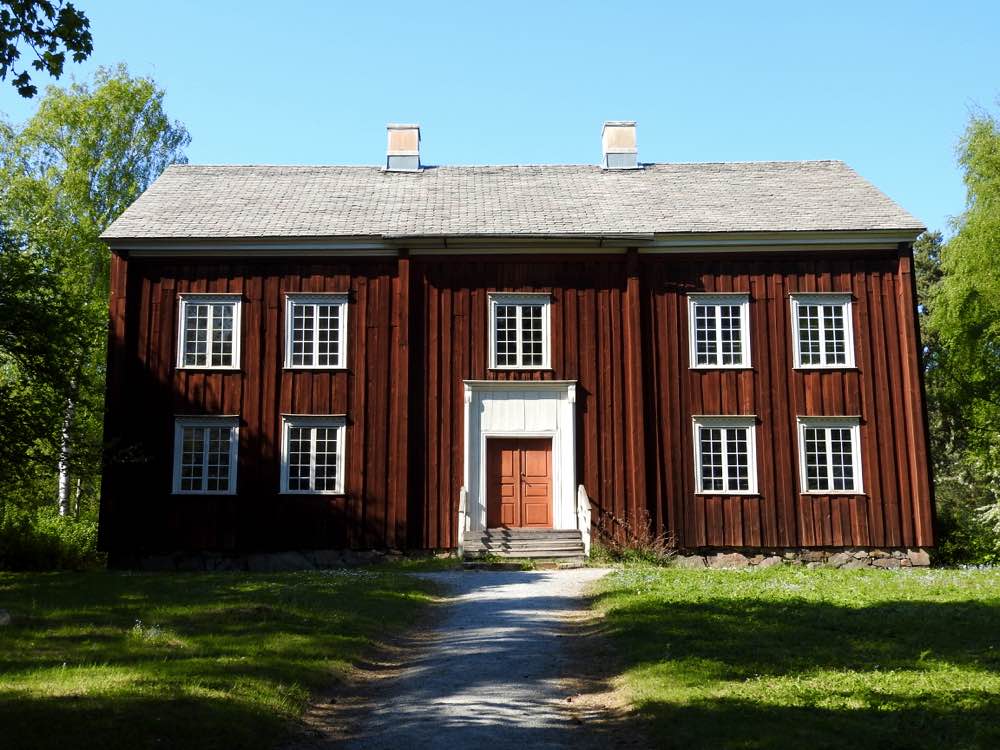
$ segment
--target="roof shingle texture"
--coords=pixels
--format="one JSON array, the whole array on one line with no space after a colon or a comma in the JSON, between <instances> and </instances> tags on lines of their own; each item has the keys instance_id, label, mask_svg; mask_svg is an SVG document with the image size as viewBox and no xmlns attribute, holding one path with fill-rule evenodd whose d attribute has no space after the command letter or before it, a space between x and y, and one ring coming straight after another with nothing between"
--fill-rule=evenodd
<instances>
[{"instance_id":1,"label":"roof shingle texture","mask_svg":"<svg viewBox=\"0 0 1000 750\"><path fill-rule=\"evenodd\" d=\"M634 235L663 233L921 229L923 225L841 161L737 163L651 164L637 170L607 171L595 166L499 166L431 167L417 173L390 173L375 167L329 166L171 166L102 235L108 239L399 237L423 236Z\"/></svg>"}]
</instances>

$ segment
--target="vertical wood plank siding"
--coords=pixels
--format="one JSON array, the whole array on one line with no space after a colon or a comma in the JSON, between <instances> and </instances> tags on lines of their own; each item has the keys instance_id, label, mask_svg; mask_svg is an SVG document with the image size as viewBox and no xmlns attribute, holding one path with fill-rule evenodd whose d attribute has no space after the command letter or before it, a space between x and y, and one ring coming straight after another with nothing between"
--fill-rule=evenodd
<instances>
[{"instance_id":1,"label":"vertical wood plank siding","mask_svg":"<svg viewBox=\"0 0 1000 750\"><path fill-rule=\"evenodd\" d=\"M577 380L576 471L598 510L632 522L648 516L656 530L673 534L683 547L930 546L934 540L911 256L906 247L897 252L780 253L724 256L643 255L412 257L365 259L171 261L115 257L112 266L107 435L113 456L103 484L101 543L106 549L136 552L190 548L246 551L353 546L448 548L457 546L457 505L463 477L463 379ZM223 497L170 495L174 415L238 414L240 419L238 495ZM281 414L346 414L345 492L343 496L279 496ZM759 497L696 495L692 418L695 414L756 414ZM243 298L242 363L239 372L178 371L175 366L179 292L239 292ZM800 493L796 417L821 415L860 416L864 494L819 496ZM285 294L297 292L350 292L346 371L293 371L283 369ZM793 370L789 293L810 291L846 291L853 295L856 369L824 372ZM544 292L551 295L551 369L525 373L489 370L488 295L492 291ZM752 370L690 370L686 294L688 292L749 292Z\"/></svg>"}]
</instances>

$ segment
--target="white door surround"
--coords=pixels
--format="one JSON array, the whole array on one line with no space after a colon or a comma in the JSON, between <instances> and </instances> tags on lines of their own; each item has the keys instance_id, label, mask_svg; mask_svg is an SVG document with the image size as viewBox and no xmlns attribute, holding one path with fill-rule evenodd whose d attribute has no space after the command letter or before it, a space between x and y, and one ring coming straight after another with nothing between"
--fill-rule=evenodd
<instances>
[{"instance_id":1,"label":"white door surround","mask_svg":"<svg viewBox=\"0 0 1000 750\"><path fill-rule=\"evenodd\" d=\"M552 467L553 529L578 529L575 466L575 417L576 381L497 381L465 380L464 385L464 503L460 503L459 531L479 531L486 528L486 439L491 438L552 438Z\"/></svg>"}]
</instances>

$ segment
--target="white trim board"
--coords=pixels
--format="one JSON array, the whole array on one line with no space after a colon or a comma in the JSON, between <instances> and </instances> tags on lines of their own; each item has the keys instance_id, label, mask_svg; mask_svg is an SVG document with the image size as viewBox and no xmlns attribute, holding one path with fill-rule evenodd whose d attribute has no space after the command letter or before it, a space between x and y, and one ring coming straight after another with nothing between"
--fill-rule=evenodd
<instances>
[{"instance_id":1,"label":"white trim board","mask_svg":"<svg viewBox=\"0 0 1000 750\"><path fill-rule=\"evenodd\" d=\"M464 382L464 486L468 494L467 507L470 531L481 531L487 527L486 488L486 441L490 438L550 438L552 442L552 489L553 507L552 520L554 529L578 529L577 520L575 453L575 421L576 381L468 381Z\"/></svg>"}]
</instances>

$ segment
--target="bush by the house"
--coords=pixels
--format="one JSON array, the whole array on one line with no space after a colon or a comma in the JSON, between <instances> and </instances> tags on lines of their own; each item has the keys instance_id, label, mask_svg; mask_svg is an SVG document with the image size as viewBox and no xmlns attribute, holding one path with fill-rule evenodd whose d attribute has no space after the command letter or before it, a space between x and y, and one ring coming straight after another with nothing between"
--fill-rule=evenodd
<instances>
[{"instance_id":1,"label":"bush by the house","mask_svg":"<svg viewBox=\"0 0 1000 750\"><path fill-rule=\"evenodd\" d=\"M9 508L0 520L0 569L16 570L81 569L100 567L104 564L104 554L97 551L97 522L93 519L79 519L72 517L60 517L54 508L41 508L33 510L17 510Z\"/></svg>"}]
</instances>

